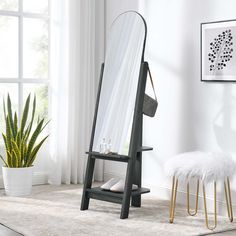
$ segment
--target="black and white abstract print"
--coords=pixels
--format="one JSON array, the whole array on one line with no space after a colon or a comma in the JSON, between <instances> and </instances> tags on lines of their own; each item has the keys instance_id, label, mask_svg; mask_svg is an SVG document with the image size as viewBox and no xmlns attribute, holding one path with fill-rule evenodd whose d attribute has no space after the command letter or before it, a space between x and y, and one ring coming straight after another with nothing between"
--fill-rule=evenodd
<instances>
[{"instance_id":1,"label":"black and white abstract print","mask_svg":"<svg viewBox=\"0 0 236 236\"><path fill-rule=\"evenodd\" d=\"M223 70L227 65L232 58L233 56L233 38L232 34L231 29L228 29L224 31L216 37L214 39L210 44L209 46L210 50L209 49L208 59L211 63L210 62L209 70L213 72L211 73L215 74L216 71Z\"/></svg>"},{"instance_id":2,"label":"black and white abstract print","mask_svg":"<svg viewBox=\"0 0 236 236\"><path fill-rule=\"evenodd\" d=\"M235 56L236 50L236 26L230 26L232 27L218 28L210 28L205 30L205 35L204 46L205 50L204 55L204 71L205 75L210 76L236 76L236 54Z\"/></svg>"}]
</instances>

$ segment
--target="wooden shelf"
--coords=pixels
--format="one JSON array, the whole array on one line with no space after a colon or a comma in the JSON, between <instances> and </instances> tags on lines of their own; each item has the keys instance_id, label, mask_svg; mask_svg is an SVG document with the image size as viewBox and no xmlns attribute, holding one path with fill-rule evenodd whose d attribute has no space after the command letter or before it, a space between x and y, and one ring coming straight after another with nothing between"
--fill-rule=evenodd
<instances>
[{"instance_id":1,"label":"wooden shelf","mask_svg":"<svg viewBox=\"0 0 236 236\"><path fill-rule=\"evenodd\" d=\"M128 156L116 154L104 154L97 152L87 152L85 153L91 155L92 158L101 159L115 161L124 162L128 162L129 158Z\"/></svg>"},{"instance_id":2,"label":"wooden shelf","mask_svg":"<svg viewBox=\"0 0 236 236\"><path fill-rule=\"evenodd\" d=\"M88 197L91 198L99 200L107 201L115 203L121 203L123 198L123 193L118 193L105 190L104 190L99 187L93 187L95 188L87 189ZM141 195L142 194L149 193L150 191L150 189L146 188L139 188L139 189L132 191L131 195L132 197Z\"/></svg>"},{"instance_id":3,"label":"wooden shelf","mask_svg":"<svg viewBox=\"0 0 236 236\"><path fill-rule=\"evenodd\" d=\"M149 151L153 150L153 148L151 147L145 146L143 146L139 148L138 151L138 152Z\"/></svg>"},{"instance_id":4,"label":"wooden shelf","mask_svg":"<svg viewBox=\"0 0 236 236\"><path fill-rule=\"evenodd\" d=\"M97 152L86 152L86 154L88 154L92 156L92 158L108 160L115 161L124 162L128 162L128 161L130 157L125 155L113 154L104 154ZM138 149L138 152L149 151L154 149L151 147L143 146Z\"/></svg>"}]
</instances>

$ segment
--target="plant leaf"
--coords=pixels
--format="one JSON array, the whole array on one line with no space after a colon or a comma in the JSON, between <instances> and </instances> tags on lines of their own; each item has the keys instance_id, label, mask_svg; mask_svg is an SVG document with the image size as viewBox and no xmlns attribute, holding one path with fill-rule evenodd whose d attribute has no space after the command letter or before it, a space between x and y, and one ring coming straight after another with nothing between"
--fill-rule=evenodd
<instances>
[{"instance_id":1,"label":"plant leaf","mask_svg":"<svg viewBox=\"0 0 236 236\"><path fill-rule=\"evenodd\" d=\"M10 122L9 118L7 115L6 124L6 138L7 148L9 151L10 153L12 148L11 146L12 132L11 133Z\"/></svg>"},{"instance_id":2,"label":"plant leaf","mask_svg":"<svg viewBox=\"0 0 236 236\"><path fill-rule=\"evenodd\" d=\"M16 134L15 133L13 120L12 116L12 112L11 101L9 94L8 93L7 100L7 108L8 116L10 124L10 127L12 131L13 136L15 137Z\"/></svg>"},{"instance_id":3,"label":"plant leaf","mask_svg":"<svg viewBox=\"0 0 236 236\"><path fill-rule=\"evenodd\" d=\"M11 154L8 150L6 151L7 155L7 163L9 167L12 167L12 155Z\"/></svg>"},{"instance_id":4,"label":"plant leaf","mask_svg":"<svg viewBox=\"0 0 236 236\"><path fill-rule=\"evenodd\" d=\"M3 104L4 118L6 122L6 110L5 103L5 99L3 97Z\"/></svg>"},{"instance_id":5,"label":"plant leaf","mask_svg":"<svg viewBox=\"0 0 236 236\"><path fill-rule=\"evenodd\" d=\"M10 167L9 164L10 166L9 162L10 164L9 159L8 149L6 137L2 132L2 136L5 144L6 156L6 161L5 161L8 167Z\"/></svg>"},{"instance_id":6,"label":"plant leaf","mask_svg":"<svg viewBox=\"0 0 236 236\"><path fill-rule=\"evenodd\" d=\"M3 140L4 140L5 147L7 150L7 146L6 137L4 133L2 133Z\"/></svg>"},{"instance_id":7,"label":"plant leaf","mask_svg":"<svg viewBox=\"0 0 236 236\"><path fill-rule=\"evenodd\" d=\"M19 147L18 147L16 142L13 140L12 141L12 149L14 153L16 160L18 166L21 166L21 153Z\"/></svg>"},{"instance_id":8,"label":"plant leaf","mask_svg":"<svg viewBox=\"0 0 236 236\"><path fill-rule=\"evenodd\" d=\"M27 139L30 134L32 127L34 119L35 112L36 108L36 96L34 95L33 107L32 112L31 120L29 126L29 128L27 132Z\"/></svg>"},{"instance_id":9,"label":"plant leaf","mask_svg":"<svg viewBox=\"0 0 236 236\"><path fill-rule=\"evenodd\" d=\"M26 164L27 160L27 156L26 156L28 149L28 147L26 143L24 141L23 146L23 155L22 156L24 160L24 164Z\"/></svg>"},{"instance_id":10,"label":"plant leaf","mask_svg":"<svg viewBox=\"0 0 236 236\"><path fill-rule=\"evenodd\" d=\"M0 153L0 157L7 168L8 167L9 167L5 160L4 159Z\"/></svg>"},{"instance_id":11,"label":"plant leaf","mask_svg":"<svg viewBox=\"0 0 236 236\"><path fill-rule=\"evenodd\" d=\"M18 127L17 125L18 123L17 114L15 111L14 116L14 130L15 134L14 138L16 139Z\"/></svg>"},{"instance_id":12,"label":"plant leaf","mask_svg":"<svg viewBox=\"0 0 236 236\"><path fill-rule=\"evenodd\" d=\"M38 136L41 132L41 129L43 125L44 119L42 119L37 126L35 130L32 135L28 145L28 148L26 156L28 162L28 159L30 155L31 151L33 148Z\"/></svg>"},{"instance_id":13,"label":"plant leaf","mask_svg":"<svg viewBox=\"0 0 236 236\"><path fill-rule=\"evenodd\" d=\"M30 99L30 93L27 98L23 112L23 115L22 116L20 129L21 137L23 137L24 129L27 121L29 109Z\"/></svg>"},{"instance_id":14,"label":"plant leaf","mask_svg":"<svg viewBox=\"0 0 236 236\"><path fill-rule=\"evenodd\" d=\"M14 150L12 150L11 161L12 159L12 167L15 167L13 168L18 167L18 164L16 155Z\"/></svg>"},{"instance_id":15,"label":"plant leaf","mask_svg":"<svg viewBox=\"0 0 236 236\"><path fill-rule=\"evenodd\" d=\"M16 139L15 139L18 146L20 145L21 141L20 132L18 130L16 137Z\"/></svg>"},{"instance_id":16,"label":"plant leaf","mask_svg":"<svg viewBox=\"0 0 236 236\"><path fill-rule=\"evenodd\" d=\"M49 120L49 122L48 120L42 128L41 131L43 131L45 127L49 124L51 120Z\"/></svg>"},{"instance_id":17,"label":"plant leaf","mask_svg":"<svg viewBox=\"0 0 236 236\"><path fill-rule=\"evenodd\" d=\"M23 166L24 154L24 143L22 140L19 147L21 158L21 162Z\"/></svg>"},{"instance_id":18,"label":"plant leaf","mask_svg":"<svg viewBox=\"0 0 236 236\"><path fill-rule=\"evenodd\" d=\"M32 151L30 155L26 164L27 167L31 166L33 163L35 159L38 152L42 145L48 137L50 135L48 135L43 139L41 140L39 144L35 146L35 147Z\"/></svg>"}]
</instances>

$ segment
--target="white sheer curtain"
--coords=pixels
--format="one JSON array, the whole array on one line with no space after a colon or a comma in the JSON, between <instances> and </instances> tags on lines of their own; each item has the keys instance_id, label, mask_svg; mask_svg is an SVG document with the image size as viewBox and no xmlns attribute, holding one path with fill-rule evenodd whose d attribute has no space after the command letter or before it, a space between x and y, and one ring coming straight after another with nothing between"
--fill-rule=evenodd
<instances>
[{"instance_id":1,"label":"white sheer curtain","mask_svg":"<svg viewBox=\"0 0 236 236\"><path fill-rule=\"evenodd\" d=\"M103 60L104 40L104 4L103 0L99 1L91 0L51 0L51 79L51 157L49 171L49 183L56 184L67 183L82 183L84 178L86 159L85 151L88 151L96 96L100 65ZM97 166L95 175L101 181L103 176L103 163Z\"/></svg>"}]
</instances>

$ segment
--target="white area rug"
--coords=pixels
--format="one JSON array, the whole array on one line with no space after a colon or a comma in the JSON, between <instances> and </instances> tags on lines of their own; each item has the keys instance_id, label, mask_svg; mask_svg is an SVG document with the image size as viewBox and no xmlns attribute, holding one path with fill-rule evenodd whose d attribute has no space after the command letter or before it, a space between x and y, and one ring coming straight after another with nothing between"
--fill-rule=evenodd
<instances>
[{"instance_id":1,"label":"white area rug","mask_svg":"<svg viewBox=\"0 0 236 236\"><path fill-rule=\"evenodd\" d=\"M82 189L81 185L58 186L42 185L33 188L33 193L30 197L24 198L9 197L5 196L3 190L0 191L0 222L21 233L27 236L77 236L86 235L93 236L97 235L101 236L140 235L160 235L164 236L181 235L198 235L212 232L205 228L204 216L200 210L198 216L194 217L187 216L186 209L177 205L176 213L175 224L168 224L168 217L169 213L168 202L159 200L153 197L149 194L143 195L143 203L141 208L130 208L130 214L128 219L122 220L119 219L120 211L120 205L96 200L91 200L89 210L84 211L80 211L80 205ZM217 231L225 230L236 229L236 223L229 223L227 217L219 217Z\"/></svg>"}]
</instances>

